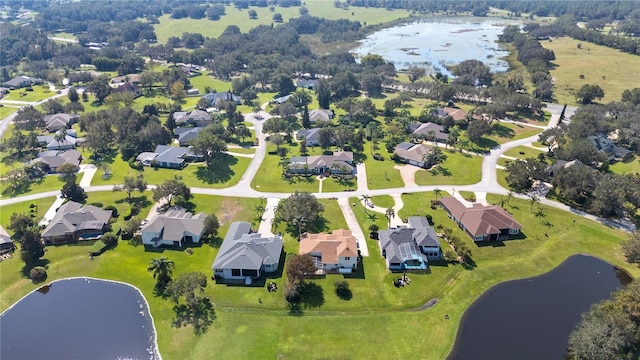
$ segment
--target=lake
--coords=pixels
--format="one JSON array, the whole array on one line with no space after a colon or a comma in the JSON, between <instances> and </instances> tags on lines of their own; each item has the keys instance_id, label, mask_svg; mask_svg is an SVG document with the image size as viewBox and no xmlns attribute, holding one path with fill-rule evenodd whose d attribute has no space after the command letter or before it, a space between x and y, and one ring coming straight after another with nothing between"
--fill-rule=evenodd
<instances>
[{"instance_id":1,"label":"lake","mask_svg":"<svg viewBox=\"0 0 640 360\"><path fill-rule=\"evenodd\" d=\"M126 284L87 278L75 278L57 281L29 294L0 316L0 353L3 360L20 359L112 359L161 359L157 351L155 331L146 301L140 292L135 288Z\"/></svg>"},{"instance_id":2,"label":"lake","mask_svg":"<svg viewBox=\"0 0 640 360\"><path fill-rule=\"evenodd\" d=\"M581 318L581 314L587 311L595 303L610 297L610 293L631 281L629 274L605 262L593 257L581 255L574 255L550 272L537 277L507 282L493 287L479 298L465 313L462 319L453 350L448 359L453 360L490 360L510 359L527 360L553 359L564 360L567 353L568 338L571 331Z\"/></svg>"},{"instance_id":3,"label":"lake","mask_svg":"<svg viewBox=\"0 0 640 360\"><path fill-rule=\"evenodd\" d=\"M398 70L405 69L411 66L425 67L431 73L440 72L447 75L452 75L444 66L453 65L469 59L476 59L482 61L491 68L493 72L506 72L510 66L503 58L509 54L505 47L495 42L505 27L512 24L521 24L517 21L504 19L473 17L453 17L421 20L408 24L384 29L371 34L352 52L358 57L362 57L370 53L380 55L385 59L394 63Z\"/></svg>"}]
</instances>

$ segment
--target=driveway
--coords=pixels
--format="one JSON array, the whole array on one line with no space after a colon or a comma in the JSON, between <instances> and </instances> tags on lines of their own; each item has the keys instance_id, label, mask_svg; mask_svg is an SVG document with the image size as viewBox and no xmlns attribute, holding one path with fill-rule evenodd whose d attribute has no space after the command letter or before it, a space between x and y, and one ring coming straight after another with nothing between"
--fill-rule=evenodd
<instances>
[{"instance_id":1,"label":"driveway","mask_svg":"<svg viewBox=\"0 0 640 360\"><path fill-rule=\"evenodd\" d=\"M267 236L269 237L274 235L271 230L272 228L272 223L275 216L275 210L280 200L279 198L267 198L267 200L262 218L259 226L258 231L263 236Z\"/></svg>"},{"instance_id":2,"label":"driveway","mask_svg":"<svg viewBox=\"0 0 640 360\"><path fill-rule=\"evenodd\" d=\"M416 166L410 165L395 165L394 168L400 171L400 174L405 186L412 186L414 187L418 185L415 182L415 176L416 172L420 170L420 168Z\"/></svg>"},{"instance_id":3,"label":"driveway","mask_svg":"<svg viewBox=\"0 0 640 360\"><path fill-rule=\"evenodd\" d=\"M352 210L351 205L348 197L343 197L338 199L338 203L343 213L343 215L352 234L356 239L360 253L364 257L369 257L369 252L368 247L366 242L366 238Z\"/></svg>"}]
</instances>

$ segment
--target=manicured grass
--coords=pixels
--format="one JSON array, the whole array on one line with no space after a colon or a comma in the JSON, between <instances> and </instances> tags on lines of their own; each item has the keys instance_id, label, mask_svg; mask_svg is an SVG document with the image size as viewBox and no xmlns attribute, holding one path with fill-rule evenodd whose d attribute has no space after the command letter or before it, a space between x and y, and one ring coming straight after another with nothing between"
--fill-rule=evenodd
<instances>
[{"instance_id":1,"label":"manicured grass","mask_svg":"<svg viewBox=\"0 0 640 360\"><path fill-rule=\"evenodd\" d=\"M640 173L640 159L637 157L633 157L633 158L624 162L618 162L614 164L609 167L610 171L620 174L629 174Z\"/></svg>"},{"instance_id":2,"label":"manicured grass","mask_svg":"<svg viewBox=\"0 0 640 360\"><path fill-rule=\"evenodd\" d=\"M237 148L233 147L235 148L229 148L228 150L229 152L245 154L254 154L256 150L257 149L253 147L247 148L241 147L243 148Z\"/></svg>"},{"instance_id":3,"label":"manicured grass","mask_svg":"<svg viewBox=\"0 0 640 360\"><path fill-rule=\"evenodd\" d=\"M187 18L181 19L171 19L169 15L159 16L159 24L153 25L159 43L165 43L170 36L180 36L176 29L183 29L190 32L200 33L206 37L219 37L226 28L231 25L237 25L244 34L251 29L260 25L279 25L272 20L274 13L280 13L286 23L292 18L299 17L299 7L282 7L276 6L274 12L270 12L268 7L251 7L239 10L232 6L226 6L226 14L216 21L211 21L207 19L196 20ZM309 15L330 19L348 19L354 21L359 21L363 24L379 24L410 16L409 12L404 10L387 10L380 8L368 8L352 7L347 10L334 8L333 3L322 0L305 1L305 5L309 11ZM258 15L257 19L251 20L247 14L250 9L255 10Z\"/></svg>"},{"instance_id":4,"label":"manicured grass","mask_svg":"<svg viewBox=\"0 0 640 360\"><path fill-rule=\"evenodd\" d=\"M442 164L429 170L419 170L415 175L415 181L417 185L426 185L449 184L453 185L466 184L472 184L480 181L482 174L482 163L483 159L481 156L471 155L453 150L444 150L443 152L448 158Z\"/></svg>"},{"instance_id":5,"label":"manicured grass","mask_svg":"<svg viewBox=\"0 0 640 360\"><path fill-rule=\"evenodd\" d=\"M391 282L400 275L387 272L375 240L367 239L371 256L363 259L364 276L347 279L354 297L348 301L340 300L333 292L333 282L344 279L342 275L330 275L323 279L311 281L319 287L311 307L302 307L303 316L288 316L283 294L285 274L274 279L282 290L268 294L263 287L226 286L209 283L204 294L213 300L217 318L205 334L196 337L190 327L175 329L171 325L173 303L153 294L154 279L145 269L153 257L166 256L176 263L174 276L187 271L202 271L208 274L217 249L207 245L193 247L193 256L179 250L147 251L120 241L117 247L92 260L87 259L87 246L69 245L49 247L47 253L49 281L63 277L85 275L124 281L139 287L148 300L157 330L161 354L166 359L201 359L213 353L222 358L294 358L303 352L308 359L337 358L385 358L396 355L403 358L444 359L453 345L461 316L471 303L492 285L507 280L537 275L556 266L572 253L596 254L603 259L628 270L635 276L640 275L640 270L624 263L619 245L624 234L572 214L550 208L545 210L550 226L543 225L530 210L527 201L512 198L507 208L523 226L524 240L505 241L503 246L477 246L457 228L441 209L427 211L433 216L435 224L449 227L471 248L476 267L469 271L455 264L431 265L431 274L409 274L412 280L411 286L396 289ZM0 304L3 310L36 286L22 276L22 264L15 258L1 263ZM220 219L224 202L235 202L233 217L243 219L257 201L202 196L195 199L196 211L216 212ZM433 198L433 193L403 196L406 206L400 215L404 217L415 214ZM356 203L353 210L365 230L372 221L384 228L386 220L382 214L376 214L375 220L367 220L366 210L354 198L349 200ZM398 311L421 305L431 298L438 298L438 304L429 310L414 312ZM495 203L500 197L489 195L488 200ZM221 237L226 233L227 221L220 230ZM430 341L424 342L425 331L429 333ZM374 342L370 339L395 339ZM449 320L443 320L443 314L449 314ZM349 334L349 341L345 341L345 334ZM249 201L241 204L235 201Z\"/></svg>"},{"instance_id":6,"label":"manicured grass","mask_svg":"<svg viewBox=\"0 0 640 360\"><path fill-rule=\"evenodd\" d=\"M366 168L368 188L371 189L394 188L404 187L404 183L400 175L400 171L394 168L397 163L390 159L391 154L386 153L384 147L384 143L378 142L379 149L378 151L384 158L383 162L372 158L371 151L372 142L366 142L364 147L366 158L364 162Z\"/></svg>"},{"instance_id":7,"label":"manicured grass","mask_svg":"<svg viewBox=\"0 0 640 360\"><path fill-rule=\"evenodd\" d=\"M506 176L509 174L504 170L498 169L496 171L497 180L498 184L505 188L506 189L510 189L510 188L506 180Z\"/></svg>"},{"instance_id":8,"label":"manicured grass","mask_svg":"<svg viewBox=\"0 0 640 360\"><path fill-rule=\"evenodd\" d=\"M56 190L60 190L64 184L57 175L48 175L37 181L31 182L28 187L18 194L13 194L10 192L6 192L10 184L4 183L0 183L0 190L1 194L0 198L9 198L15 195L23 195L31 193L36 193L52 191Z\"/></svg>"},{"instance_id":9,"label":"manicured grass","mask_svg":"<svg viewBox=\"0 0 640 360\"><path fill-rule=\"evenodd\" d=\"M535 158L537 159L538 154L542 153L546 153L544 152L530 147L524 146L518 146L507 151L503 154L505 155L521 159L531 158Z\"/></svg>"},{"instance_id":10,"label":"manicured grass","mask_svg":"<svg viewBox=\"0 0 640 360\"><path fill-rule=\"evenodd\" d=\"M0 225L7 229L10 223L10 218L13 213L30 213L30 205L32 204L36 205L35 210L35 218L38 222L44 215L49 208L53 203L55 201L55 197L50 197L46 198L43 198L27 202L18 203L10 205L3 206L0 210Z\"/></svg>"},{"instance_id":11,"label":"manicured grass","mask_svg":"<svg viewBox=\"0 0 640 360\"><path fill-rule=\"evenodd\" d=\"M9 100L21 101L30 102L40 101L56 95L56 91L51 91L47 84L32 86L33 91L28 91L23 88L21 89L11 90L8 95L6 95L4 99Z\"/></svg>"},{"instance_id":12,"label":"manicured grass","mask_svg":"<svg viewBox=\"0 0 640 360\"><path fill-rule=\"evenodd\" d=\"M542 129L531 127L524 125L512 123L500 122L494 122L492 125L492 134L488 137L494 140L501 144L507 142L524 138L532 136L543 131Z\"/></svg>"},{"instance_id":13,"label":"manicured grass","mask_svg":"<svg viewBox=\"0 0 640 360\"><path fill-rule=\"evenodd\" d=\"M382 195L380 196L373 196L371 199L372 203L376 206L382 207L383 208L387 208L395 206L395 202L391 196L387 195Z\"/></svg>"},{"instance_id":14,"label":"manicured grass","mask_svg":"<svg viewBox=\"0 0 640 360\"><path fill-rule=\"evenodd\" d=\"M0 107L0 119L4 119L5 118L14 112L18 111L20 109L17 107L13 107L5 105L2 107Z\"/></svg>"},{"instance_id":15,"label":"manicured grass","mask_svg":"<svg viewBox=\"0 0 640 360\"><path fill-rule=\"evenodd\" d=\"M556 59L554 63L558 66L550 72L555 82L554 90L555 102L562 104L576 105L575 93L584 84L599 85L604 91L604 98L598 102L606 103L613 101L620 101L621 95L624 90L633 88L640 84L640 67L638 67L638 57L618 50L583 41L579 41L567 37L555 38L551 41L541 41L542 46L554 51ZM584 75L584 79L580 79L580 75ZM582 48L577 48L580 43Z\"/></svg>"}]
</instances>

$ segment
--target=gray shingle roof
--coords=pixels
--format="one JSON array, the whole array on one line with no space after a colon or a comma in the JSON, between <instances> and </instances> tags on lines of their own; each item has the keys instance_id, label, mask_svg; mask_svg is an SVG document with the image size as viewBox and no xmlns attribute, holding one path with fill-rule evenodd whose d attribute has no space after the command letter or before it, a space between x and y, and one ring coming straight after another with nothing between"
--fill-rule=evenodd
<instances>
[{"instance_id":1,"label":"gray shingle roof","mask_svg":"<svg viewBox=\"0 0 640 360\"><path fill-rule=\"evenodd\" d=\"M389 262L401 262L411 259L422 259L426 262L428 257L420 251L419 246L432 247L439 247L440 245L435 230L430 226L426 217L413 216L408 219L408 227L401 227L382 230L378 232L381 249L385 252L385 256Z\"/></svg>"},{"instance_id":2,"label":"gray shingle roof","mask_svg":"<svg viewBox=\"0 0 640 360\"><path fill-rule=\"evenodd\" d=\"M207 216L203 213L199 213L194 216L193 214L180 207L173 207L163 214L158 214L147 224L140 230L143 232L160 233L159 239L165 240L178 241L184 237L186 232L202 236L204 229L204 221Z\"/></svg>"},{"instance_id":3,"label":"gray shingle roof","mask_svg":"<svg viewBox=\"0 0 640 360\"><path fill-rule=\"evenodd\" d=\"M281 236L276 236L269 238L262 237L260 233L250 233L251 227L249 223L241 221L242 222L235 222L231 224L212 266L213 269L222 269L226 268L241 269L249 269L260 270L263 264L276 264L279 260L283 244Z\"/></svg>"},{"instance_id":4,"label":"gray shingle roof","mask_svg":"<svg viewBox=\"0 0 640 360\"><path fill-rule=\"evenodd\" d=\"M112 210L103 210L92 205L83 206L79 203L70 201L60 207L41 236L45 237L62 236L69 233L72 233L78 230L95 229L101 229L110 219L112 214Z\"/></svg>"}]
</instances>

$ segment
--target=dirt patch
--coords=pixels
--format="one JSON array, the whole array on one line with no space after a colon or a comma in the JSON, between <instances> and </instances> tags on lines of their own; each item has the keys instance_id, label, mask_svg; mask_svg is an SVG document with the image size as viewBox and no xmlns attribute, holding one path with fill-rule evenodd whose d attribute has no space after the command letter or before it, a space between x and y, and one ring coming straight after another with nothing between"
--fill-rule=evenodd
<instances>
[{"instance_id":1,"label":"dirt patch","mask_svg":"<svg viewBox=\"0 0 640 360\"><path fill-rule=\"evenodd\" d=\"M217 216L220 223L222 225L235 220L238 214L242 211L243 208L238 199L226 199L221 202L220 210Z\"/></svg>"}]
</instances>

